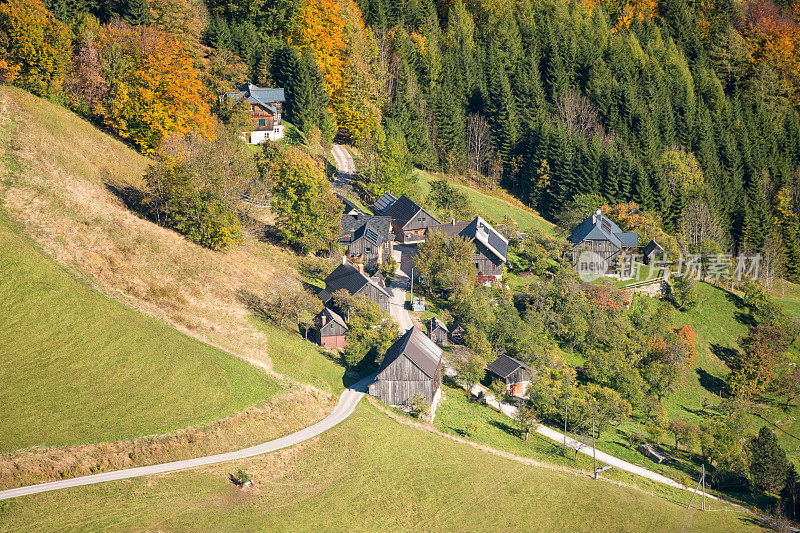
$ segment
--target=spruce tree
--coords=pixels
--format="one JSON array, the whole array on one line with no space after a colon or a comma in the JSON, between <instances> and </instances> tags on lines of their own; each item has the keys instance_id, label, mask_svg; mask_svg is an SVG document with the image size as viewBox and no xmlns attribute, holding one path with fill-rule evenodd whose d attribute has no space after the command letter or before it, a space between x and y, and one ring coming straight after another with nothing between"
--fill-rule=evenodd
<instances>
[{"instance_id":1,"label":"spruce tree","mask_svg":"<svg viewBox=\"0 0 800 533\"><path fill-rule=\"evenodd\" d=\"M789 468L789 463L784 452L779 445L776 436L764 425L757 435L751 439L747 446L750 457L750 471L754 485L759 489L769 493L779 493L784 486Z\"/></svg>"}]
</instances>

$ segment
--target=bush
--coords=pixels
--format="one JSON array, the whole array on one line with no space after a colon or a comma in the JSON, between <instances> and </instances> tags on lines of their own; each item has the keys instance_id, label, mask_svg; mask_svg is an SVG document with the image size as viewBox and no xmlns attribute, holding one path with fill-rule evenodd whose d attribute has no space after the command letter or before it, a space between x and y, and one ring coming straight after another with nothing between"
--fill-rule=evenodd
<instances>
[{"instance_id":1,"label":"bush","mask_svg":"<svg viewBox=\"0 0 800 533\"><path fill-rule=\"evenodd\" d=\"M415 418L421 418L430 408L430 403L424 395L418 394L408 400L408 405L410 408L410 414Z\"/></svg>"},{"instance_id":2,"label":"bush","mask_svg":"<svg viewBox=\"0 0 800 533\"><path fill-rule=\"evenodd\" d=\"M230 476L233 483L240 487L243 486L251 480L250 476L243 470L239 469L236 473Z\"/></svg>"}]
</instances>

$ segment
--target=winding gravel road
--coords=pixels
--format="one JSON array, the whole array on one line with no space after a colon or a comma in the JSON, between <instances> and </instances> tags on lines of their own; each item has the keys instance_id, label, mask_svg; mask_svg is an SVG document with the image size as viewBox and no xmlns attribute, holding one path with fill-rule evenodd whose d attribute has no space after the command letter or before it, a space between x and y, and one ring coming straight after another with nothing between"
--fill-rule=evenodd
<instances>
[{"instance_id":1,"label":"winding gravel road","mask_svg":"<svg viewBox=\"0 0 800 533\"><path fill-rule=\"evenodd\" d=\"M286 436L261 444L236 451L180 461L126 469L22 487L0 491L0 500L66 488L152 475L247 458L279 450L299 443L321 434L348 418L353 412L365 393L368 385L374 376L368 376L344 391L334 409L327 417L308 427Z\"/></svg>"}]
</instances>

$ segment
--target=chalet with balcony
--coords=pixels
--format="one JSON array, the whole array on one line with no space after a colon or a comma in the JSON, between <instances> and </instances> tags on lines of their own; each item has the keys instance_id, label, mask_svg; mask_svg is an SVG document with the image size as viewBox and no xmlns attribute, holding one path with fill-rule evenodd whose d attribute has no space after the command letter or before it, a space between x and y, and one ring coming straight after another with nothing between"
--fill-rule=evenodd
<instances>
[{"instance_id":1,"label":"chalet with balcony","mask_svg":"<svg viewBox=\"0 0 800 533\"><path fill-rule=\"evenodd\" d=\"M263 88L247 83L236 92L228 93L228 97L238 101L245 99L249 105L251 118L250 127L241 133L244 139L250 144L259 144L266 141L275 141L283 137L284 133L281 116L283 103L285 99L284 88Z\"/></svg>"},{"instance_id":2,"label":"chalet with balcony","mask_svg":"<svg viewBox=\"0 0 800 533\"><path fill-rule=\"evenodd\" d=\"M403 243L415 243L424 242L427 229L432 226L441 224L440 221L423 208L404 195L397 199L387 193L380 198L373 207L379 214L390 217L392 222L392 230L397 241Z\"/></svg>"},{"instance_id":3,"label":"chalet with balcony","mask_svg":"<svg viewBox=\"0 0 800 533\"><path fill-rule=\"evenodd\" d=\"M369 268L381 265L392 255L394 235L391 231L391 219L386 216L376 216L366 215L360 212L353 214L344 214L341 219L342 232L339 241L346 249L348 258L354 262L360 263Z\"/></svg>"}]
</instances>

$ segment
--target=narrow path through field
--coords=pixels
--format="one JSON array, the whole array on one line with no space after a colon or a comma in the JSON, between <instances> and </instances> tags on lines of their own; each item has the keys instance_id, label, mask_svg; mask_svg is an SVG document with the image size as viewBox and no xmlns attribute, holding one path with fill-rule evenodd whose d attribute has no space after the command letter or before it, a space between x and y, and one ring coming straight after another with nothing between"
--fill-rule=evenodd
<instances>
[{"instance_id":1,"label":"narrow path through field","mask_svg":"<svg viewBox=\"0 0 800 533\"><path fill-rule=\"evenodd\" d=\"M0 500L66 488L152 475L247 458L279 450L299 443L319 435L348 418L353 412L365 393L368 385L374 376L368 376L350 387L343 392L336 407L327 417L308 427L286 436L264 443L240 450L203 457L147 466L126 469L5 490L0 492Z\"/></svg>"}]
</instances>

